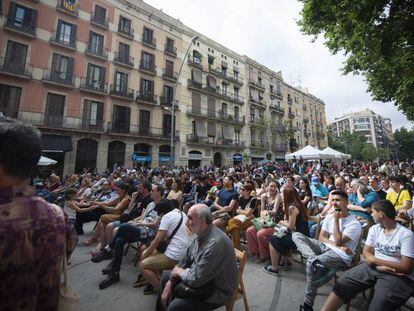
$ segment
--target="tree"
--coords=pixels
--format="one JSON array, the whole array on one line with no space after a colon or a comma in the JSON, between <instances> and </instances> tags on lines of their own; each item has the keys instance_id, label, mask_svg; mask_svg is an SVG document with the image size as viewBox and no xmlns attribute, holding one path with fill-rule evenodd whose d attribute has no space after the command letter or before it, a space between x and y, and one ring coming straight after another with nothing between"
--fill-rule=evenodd
<instances>
[{"instance_id":1,"label":"tree","mask_svg":"<svg viewBox=\"0 0 414 311\"><path fill-rule=\"evenodd\" d=\"M398 151L397 150L399 159L414 159L414 130L408 130L404 127L400 127L402 128L396 130L394 133L394 137Z\"/></svg>"},{"instance_id":2,"label":"tree","mask_svg":"<svg viewBox=\"0 0 414 311\"><path fill-rule=\"evenodd\" d=\"M367 143L363 148L361 151L360 158L363 161L373 161L377 159L378 155L378 153L374 146L371 144Z\"/></svg>"},{"instance_id":3,"label":"tree","mask_svg":"<svg viewBox=\"0 0 414 311\"><path fill-rule=\"evenodd\" d=\"M347 57L342 70L346 74L351 73L364 75L368 83L368 90L375 100L386 102L394 101L395 105L406 114L409 120L414 120L414 26L414 0L341 0L335 1L321 0L317 1L311 0L298 0L304 3L301 13L301 19L298 23L303 33L313 36L314 41L320 34L324 35L326 45L333 54L343 51Z\"/></svg>"},{"instance_id":4,"label":"tree","mask_svg":"<svg viewBox=\"0 0 414 311\"><path fill-rule=\"evenodd\" d=\"M336 138L330 135L328 136L328 145L332 148L350 155L355 159L359 160L363 160L363 155L362 150L366 147L367 143L366 144L366 139L361 133L355 133L343 132L340 137ZM332 144L329 144L329 140L330 142Z\"/></svg>"}]
</instances>

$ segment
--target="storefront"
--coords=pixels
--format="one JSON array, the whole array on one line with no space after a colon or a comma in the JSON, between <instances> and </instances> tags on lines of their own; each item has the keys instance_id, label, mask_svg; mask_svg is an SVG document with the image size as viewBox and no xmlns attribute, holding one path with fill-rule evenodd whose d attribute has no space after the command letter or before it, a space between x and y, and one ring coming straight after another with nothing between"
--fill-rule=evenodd
<instances>
[{"instance_id":1,"label":"storefront","mask_svg":"<svg viewBox=\"0 0 414 311\"><path fill-rule=\"evenodd\" d=\"M201 166L202 154L200 151L190 151L188 155L188 167L191 168L198 168Z\"/></svg>"},{"instance_id":2,"label":"storefront","mask_svg":"<svg viewBox=\"0 0 414 311\"><path fill-rule=\"evenodd\" d=\"M58 162L56 164L49 167L50 169L60 176L63 176L63 173L65 161L65 153L73 150L71 136L47 134L42 134L42 155L43 155Z\"/></svg>"}]
</instances>

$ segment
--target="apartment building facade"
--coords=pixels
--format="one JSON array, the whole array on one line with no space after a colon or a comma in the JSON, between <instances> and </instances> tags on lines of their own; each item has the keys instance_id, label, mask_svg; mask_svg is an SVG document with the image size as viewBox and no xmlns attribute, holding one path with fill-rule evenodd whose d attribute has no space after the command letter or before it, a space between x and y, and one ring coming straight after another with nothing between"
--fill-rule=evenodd
<instances>
[{"instance_id":1,"label":"apartment building facade","mask_svg":"<svg viewBox=\"0 0 414 311\"><path fill-rule=\"evenodd\" d=\"M39 0L2 0L0 24L0 111L5 115L35 125L43 135L43 154L58 161L60 173L66 174L86 168L96 168L101 171L123 165L146 164L155 166L171 162L171 136L174 144L174 162L178 165L198 166L213 163L218 166L254 160L283 158L285 152L301 147L300 138L286 135L286 126L294 127L294 113L289 113L289 86L282 80L281 73L274 72L200 34L198 39L191 47L188 57L184 60L184 55L196 32L175 19L141 1L131 2L124 0L109 1ZM260 135L261 116L265 116L270 125L265 135ZM171 113L174 99L175 125L173 131ZM177 84L178 70L183 61L183 70ZM310 99L306 103L318 102Z\"/></svg>"},{"instance_id":2,"label":"apartment building facade","mask_svg":"<svg viewBox=\"0 0 414 311\"><path fill-rule=\"evenodd\" d=\"M369 109L359 111L345 114L341 117L335 118L333 122L329 126L333 136L336 137L340 137L344 132L353 133L357 132L360 133L366 137L366 142L371 144L376 148L388 148L393 145L393 134L391 121L389 118L385 118Z\"/></svg>"}]
</instances>

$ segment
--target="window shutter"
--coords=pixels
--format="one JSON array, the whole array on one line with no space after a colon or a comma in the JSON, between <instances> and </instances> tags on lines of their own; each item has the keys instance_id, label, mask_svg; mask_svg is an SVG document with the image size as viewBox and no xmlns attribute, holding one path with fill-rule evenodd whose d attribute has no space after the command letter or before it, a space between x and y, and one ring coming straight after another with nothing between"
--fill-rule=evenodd
<instances>
[{"instance_id":1,"label":"window shutter","mask_svg":"<svg viewBox=\"0 0 414 311\"><path fill-rule=\"evenodd\" d=\"M98 125L102 124L103 118L103 109L104 107L102 102L99 102L98 104L97 115Z\"/></svg>"},{"instance_id":2,"label":"window shutter","mask_svg":"<svg viewBox=\"0 0 414 311\"><path fill-rule=\"evenodd\" d=\"M106 68L104 67L100 67L100 84L101 90L104 90L105 81L106 77Z\"/></svg>"},{"instance_id":3,"label":"window shutter","mask_svg":"<svg viewBox=\"0 0 414 311\"><path fill-rule=\"evenodd\" d=\"M14 21L15 17L16 9L16 3L14 2L10 2L9 7L8 16L10 20Z\"/></svg>"},{"instance_id":4,"label":"window shutter","mask_svg":"<svg viewBox=\"0 0 414 311\"><path fill-rule=\"evenodd\" d=\"M71 35L70 42L73 46L76 40L77 32L77 25L72 24L71 27Z\"/></svg>"},{"instance_id":5,"label":"window shutter","mask_svg":"<svg viewBox=\"0 0 414 311\"><path fill-rule=\"evenodd\" d=\"M68 60L67 76L68 82L71 82L73 78L74 66L74 59L73 57L69 57Z\"/></svg>"},{"instance_id":6,"label":"window shutter","mask_svg":"<svg viewBox=\"0 0 414 311\"><path fill-rule=\"evenodd\" d=\"M33 32L36 27L37 19L37 11L35 10L29 10L31 11L30 22L30 28Z\"/></svg>"},{"instance_id":7,"label":"window shutter","mask_svg":"<svg viewBox=\"0 0 414 311\"><path fill-rule=\"evenodd\" d=\"M85 100L84 103L83 119L83 123L82 121L84 127L88 127L91 115L91 101L89 100Z\"/></svg>"},{"instance_id":8,"label":"window shutter","mask_svg":"<svg viewBox=\"0 0 414 311\"><path fill-rule=\"evenodd\" d=\"M127 107L125 109L125 122L129 127L130 121L130 109L131 108Z\"/></svg>"}]
</instances>

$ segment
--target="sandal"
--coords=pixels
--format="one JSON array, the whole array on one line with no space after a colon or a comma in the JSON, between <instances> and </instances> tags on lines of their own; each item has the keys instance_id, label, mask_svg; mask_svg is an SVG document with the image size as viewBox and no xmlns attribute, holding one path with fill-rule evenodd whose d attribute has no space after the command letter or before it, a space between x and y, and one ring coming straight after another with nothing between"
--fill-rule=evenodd
<instances>
[{"instance_id":1,"label":"sandal","mask_svg":"<svg viewBox=\"0 0 414 311\"><path fill-rule=\"evenodd\" d=\"M138 288L148 284L147 280L144 278L142 274L139 274L137 279L135 283L133 285L134 288Z\"/></svg>"},{"instance_id":2,"label":"sandal","mask_svg":"<svg viewBox=\"0 0 414 311\"><path fill-rule=\"evenodd\" d=\"M89 246L97 242L98 239L95 237L93 236L91 237L87 240L83 241L83 243L85 246Z\"/></svg>"}]
</instances>

